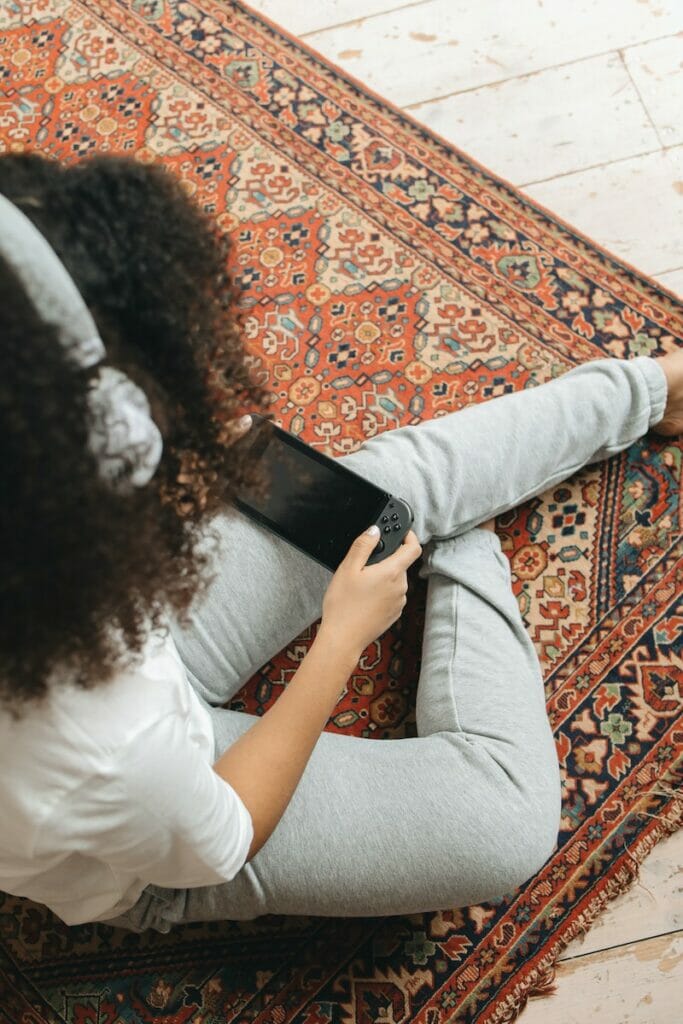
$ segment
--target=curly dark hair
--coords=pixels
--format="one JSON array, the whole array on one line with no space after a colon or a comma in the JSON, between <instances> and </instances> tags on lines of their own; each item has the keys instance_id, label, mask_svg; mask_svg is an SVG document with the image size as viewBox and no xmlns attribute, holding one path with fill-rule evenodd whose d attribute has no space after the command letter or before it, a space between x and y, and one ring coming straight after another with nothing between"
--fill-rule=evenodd
<instances>
[{"instance_id":1,"label":"curly dark hair","mask_svg":"<svg viewBox=\"0 0 683 1024\"><path fill-rule=\"evenodd\" d=\"M70 166L33 154L0 156L0 190L34 222L63 260L91 311L107 350L107 362L123 370L144 389L165 442L161 463L150 483L127 496L113 492L101 478L87 444L86 372L69 361L53 328L41 320L9 265L0 258L0 430L4 481L0 509L4 569L0 577L0 704L17 718L28 703L43 699L57 675L88 689L106 680L141 651L150 626L163 626L168 608L183 622L193 599L208 579L209 555L199 541L211 536L210 517L229 506L240 484L258 485L257 470L247 459L247 446L236 434L234 419L247 410L267 415L273 397L256 378L254 362L244 350L226 264L230 244L190 201L181 183L161 168L122 157L97 157Z\"/></svg>"}]
</instances>

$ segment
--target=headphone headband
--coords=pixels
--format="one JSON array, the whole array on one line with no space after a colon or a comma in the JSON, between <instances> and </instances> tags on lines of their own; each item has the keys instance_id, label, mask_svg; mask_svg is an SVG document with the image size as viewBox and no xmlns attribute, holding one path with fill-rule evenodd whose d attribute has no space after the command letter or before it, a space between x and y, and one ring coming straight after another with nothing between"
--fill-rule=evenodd
<instances>
[{"instance_id":1,"label":"headphone headband","mask_svg":"<svg viewBox=\"0 0 683 1024\"><path fill-rule=\"evenodd\" d=\"M28 217L4 195L0 194L0 254L14 270L41 319L57 329L60 342L73 362L83 368L94 366L106 359L106 351L93 318L73 279L48 241ZM97 458L100 475L117 491L145 485L155 473L160 460L163 446L160 432L151 417L149 403L143 391L126 375L113 367L101 366L93 377L88 391L89 417L89 448Z\"/></svg>"}]
</instances>

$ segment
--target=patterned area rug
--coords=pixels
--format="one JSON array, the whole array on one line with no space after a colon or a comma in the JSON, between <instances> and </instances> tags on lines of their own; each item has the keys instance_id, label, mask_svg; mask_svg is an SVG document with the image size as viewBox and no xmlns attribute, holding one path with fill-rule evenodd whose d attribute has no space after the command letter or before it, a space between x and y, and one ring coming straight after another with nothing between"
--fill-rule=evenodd
<instances>
[{"instance_id":1,"label":"patterned area rug","mask_svg":"<svg viewBox=\"0 0 683 1024\"><path fill-rule=\"evenodd\" d=\"M545 381L588 359L663 352L683 343L683 310L675 299L240 4L175 0L12 0L0 7L0 149L35 149L70 162L99 151L133 154L143 161L161 161L182 177L194 198L235 235L234 272L241 291L249 349L279 399L275 410L284 426L332 456L355 450L366 437ZM680 723L683 561L681 557L681 445L646 438L606 464L596 465L497 521L522 611L546 671L548 703L564 777L564 813L559 850L539 875L505 900L434 914L379 919L261 918L252 922L186 926L167 936L137 936L103 926L65 927L42 907L11 897L0 897L0 1021L112 1023L116 1022L357 1024L512 1020L530 993L548 990L558 952L593 920L609 898L629 885L650 848L681 822L673 775L683 736ZM414 700L424 613L424 583L413 578L410 608L357 673L328 729L381 741L414 734ZM313 628L258 672L230 706L260 713L276 699L313 634Z\"/></svg>"}]
</instances>

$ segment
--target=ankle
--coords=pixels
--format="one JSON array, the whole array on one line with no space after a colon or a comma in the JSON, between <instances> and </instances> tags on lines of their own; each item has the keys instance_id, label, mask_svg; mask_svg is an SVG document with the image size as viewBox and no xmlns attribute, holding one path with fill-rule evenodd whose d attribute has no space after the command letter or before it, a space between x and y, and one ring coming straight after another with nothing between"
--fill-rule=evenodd
<instances>
[{"instance_id":1,"label":"ankle","mask_svg":"<svg viewBox=\"0 0 683 1024\"><path fill-rule=\"evenodd\" d=\"M669 391L674 391L679 392L683 386L683 349L656 358L665 374Z\"/></svg>"},{"instance_id":2,"label":"ankle","mask_svg":"<svg viewBox=\"0 0 683 1024\"><path fill-rule=\"evenodd\" d=\"M675 352L656 358L666 378L667 390L666 404L662 420L654 428L656 432L661 432L671 436L683 432L683 349Z\"/></svg>"}]
</instances>

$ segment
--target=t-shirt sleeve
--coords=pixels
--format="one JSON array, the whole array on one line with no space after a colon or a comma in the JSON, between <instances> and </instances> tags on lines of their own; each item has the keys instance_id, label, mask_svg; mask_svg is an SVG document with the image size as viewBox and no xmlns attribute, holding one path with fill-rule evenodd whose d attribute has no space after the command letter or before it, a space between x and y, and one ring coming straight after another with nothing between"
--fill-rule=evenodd
<instances>
[{"instance_id":1,"label":"t-shirt sleeve","mask_svg":"<svg viewBox=\"0 0 683 1024\"><path fill-rule=\"evenodd\" d=\"M187 726L180 715L170 714L144 730L120 749L112 760L67 798L60 814L69 818L69 840L78 842L78 852L96 856L115 869L134 873L147 882L173 888L190 888L230 881L245 864L254 833L250 813L235 790L213 770L196 746L186 737ZM59 828L58 819L54 817L48 829Z\"/></svg>"}]
</instances>

